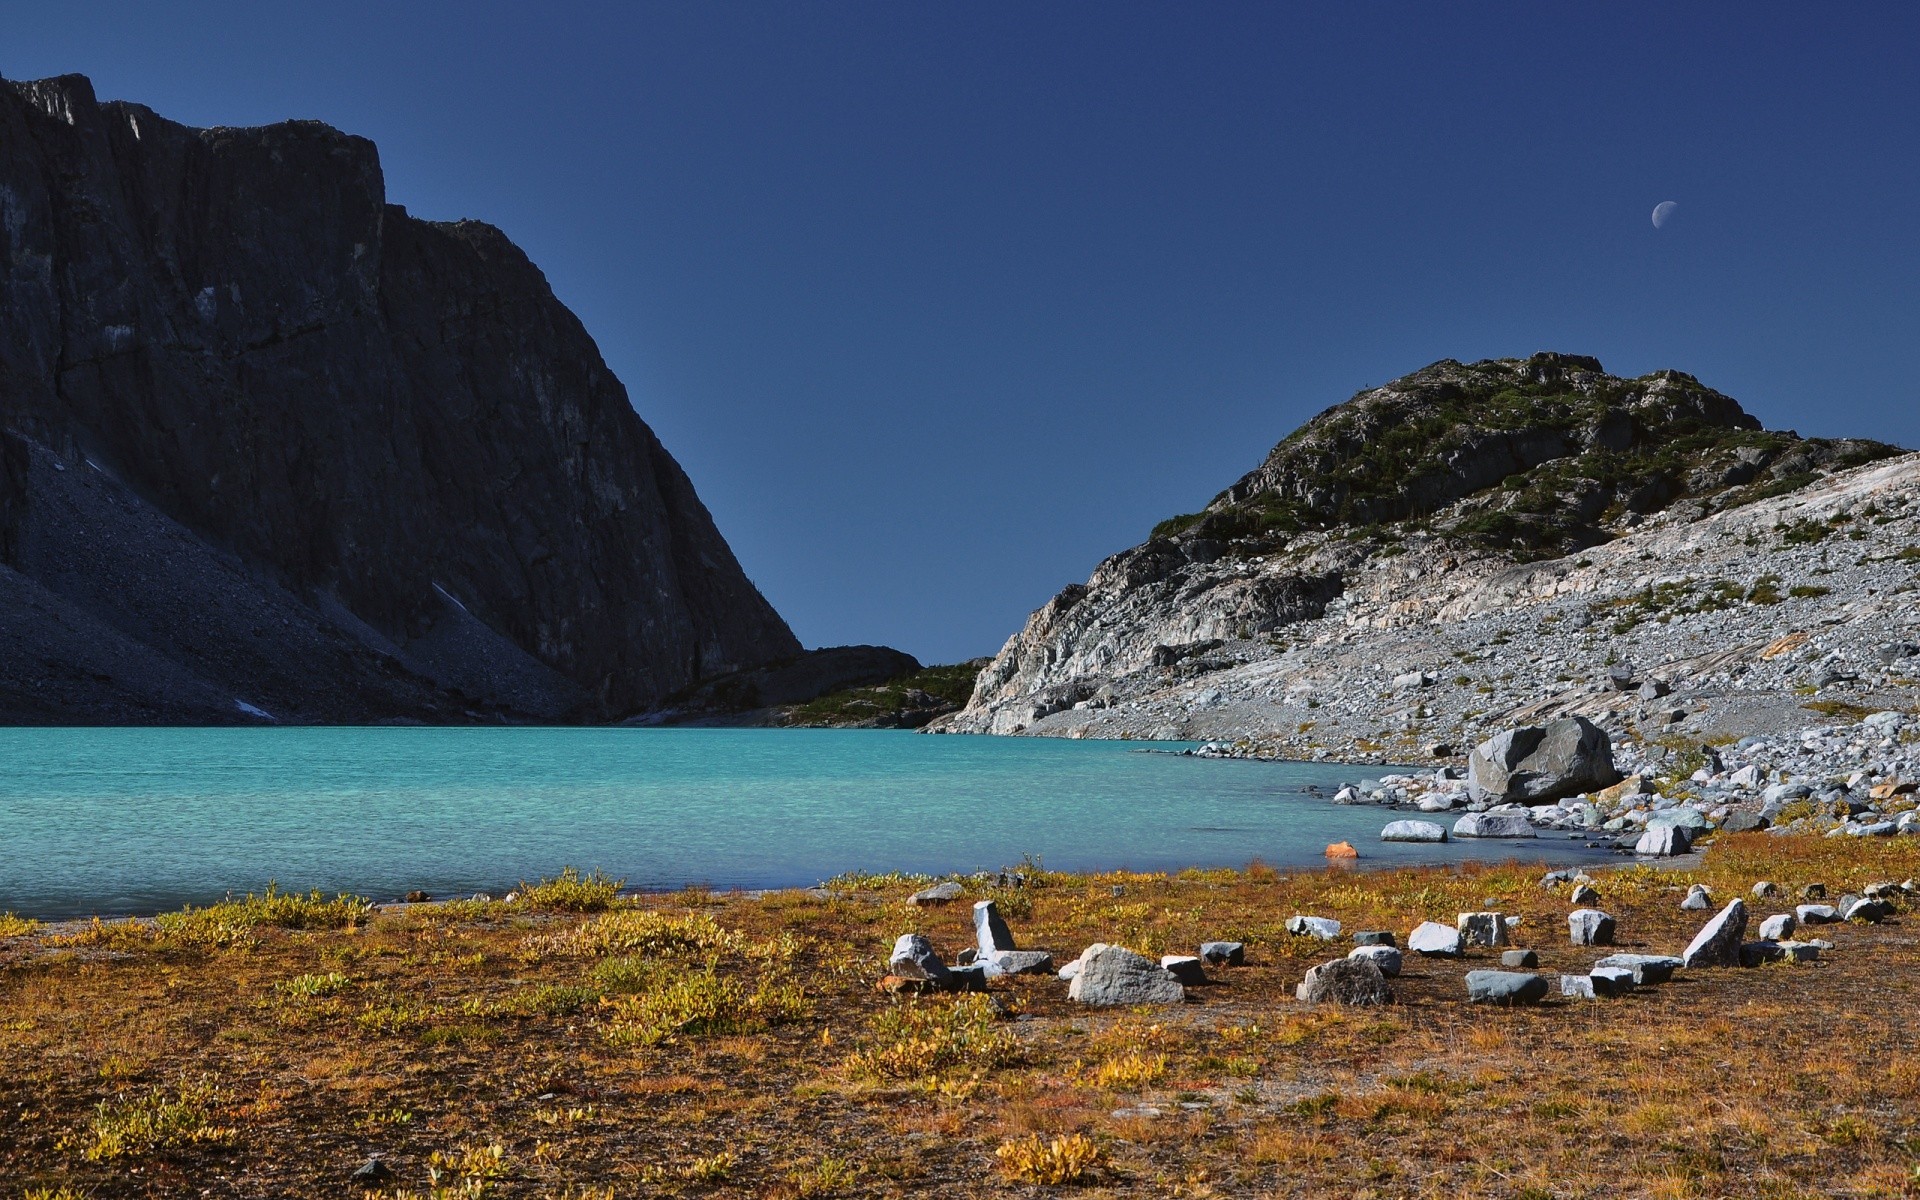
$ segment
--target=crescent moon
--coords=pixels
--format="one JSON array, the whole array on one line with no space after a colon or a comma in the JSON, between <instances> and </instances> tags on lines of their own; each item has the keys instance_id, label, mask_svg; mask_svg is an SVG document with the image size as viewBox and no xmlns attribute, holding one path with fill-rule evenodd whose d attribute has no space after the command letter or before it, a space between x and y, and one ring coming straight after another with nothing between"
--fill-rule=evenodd
<instances>
[{"instance_id":1,"label":"crescent moon","mask_svg":"<svg viewBox=\"0 0 1920 1200\"><path fill-rule=\"evenodd\" d=\"M1653 209L1651 217L1652 223L1656 229L1664 227L1678 206L1677 202L1669 200L1661 202Z\"/></svg>"}]
</instances>

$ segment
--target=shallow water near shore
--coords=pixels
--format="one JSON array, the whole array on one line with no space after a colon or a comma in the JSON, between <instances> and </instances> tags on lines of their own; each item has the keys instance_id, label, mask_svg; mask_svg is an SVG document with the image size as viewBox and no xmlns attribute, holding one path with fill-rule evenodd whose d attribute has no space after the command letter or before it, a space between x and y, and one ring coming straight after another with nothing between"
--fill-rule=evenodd
<instances>
[{"instance_id":1,"label":"shallow water near shore","mask_svg":"<svg viewBox=\"0 0 1920 1200\"><path fill-rule=\"evenodd\" d=\"M384 899L418 888L439 896L505 889L568 865L602 869L638 888L807 886L844 870L946 872L999 868L1031 855L1060 870L1175 870L1191 866L1320 866L1329 841L1352 840L1368 865L1518 858L1576 862L1602 857L1567 839L1425 846L1378 843L1380 826L1402 814L1371 806L1342 807L1304 791L1380 773L1377 767L1200 759L1145 751L1141 743L929 736L889 731L573 728L0 729L0 908L40 917L149 913L264 886L352 891Z\"/></svg>"}]
</instances>

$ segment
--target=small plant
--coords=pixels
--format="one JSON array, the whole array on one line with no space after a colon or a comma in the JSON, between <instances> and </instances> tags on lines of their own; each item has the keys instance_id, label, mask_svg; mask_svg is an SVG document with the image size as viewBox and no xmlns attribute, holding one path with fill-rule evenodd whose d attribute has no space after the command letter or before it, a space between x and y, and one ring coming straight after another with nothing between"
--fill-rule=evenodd
<instances>
[{"instance_id":1,"label":"small plant","mask_svg":"<svg viewBox=\"0 0 1920 1200\"><path fill-rule=\"evenodd\" d=\"M325 974L304 974L281 981L275 985L275 991L282 996L292 999L308 999L332 996L344 991L352 985L347 976L334 972Z\"/></svg>"},{"instance_id":2,"label":"small plant","mask_svg":"<svg viewBox=\"0 0 1920 1200\"><path fill-rule=\"evenodd\" d=\"M744 946L743 938L719 926L711 917L699 912L679 916L647 910L609 912L590 922L559 933L529 938L523 947L529 956L537 958L549 955L588 956L614 954L644 954L656 956L693 952L738 950Z\"/></svg>"},{"instance_id":3,"label":"small plant","mask_svg":"<svg viewBox=\"0 0 1920 1200\"><path fill-rule=\"evenodd\" d=\"M108 1162L174 1151L196 1144L231 1142L237 1131L215 1124L214 1113L225 1099L209 1082L179 1087L171 1092L157 1091L125 1100L103 1101L97 1106L86 1128L64 1142L67 1148L78 1149L87 1162Z\"/></svg>"},{"instance_id":4,"label":"small plant","mask_svg":"<svg viewBox=\"0 0 1920 1200\"><path fill-rule=\"evenodd\" d=\"M719 1182L728 1179L739 1162L737 1156L730 1151L722 1151L712 1155L698 1158L680 1171L681 1177L698 1182Z\"/></svg>"},{"instance_id":5,"label":"small plant","mask_svg":"<svg viewBox=\"0 0 1920 1200\"><path fill-rule=\"evenodd\" d=\"M1002 1027L988 997L976 994L960 996L949 1003L900 1002L873 1017L868 1043L848 1059L848 1068L856 1075L872 1078L912 1079L930 1076L955 1067L991 1067L1014 1061L1021 1055L1019 1041Z\"/></svg>"},{"instance_id":6,"label":"small plant","mask_svg":"<svg viewBox=\"0 0 1920 1200\"><path fill-rule=\"evenodd\" d=\"M153 940L163 947L229 948L250 945L253 932L262 927L302 930L325 930L353 928L371 911L371 900L342 892L330 899L317 889L304 894L282 891L271 881L261 896L249 892L244 899L227 899L201 909L189 906L177 912L160 914L153 923Z\"/></svg>"},{"instance_id":7,"label":"small plant","mask_svg":"<svg viewBox=\"0 0 1920 1200\"><path fill-rule=\"evenodd\" d=\"M603 1032L607 1041L614 1046L652 1046L692 1037L756 1032L800 1017L811 1008L799 986L767 978L750 992L738 981L721 977L710 967L676 976L650 991L604 1001L612 1015Z\"/></svg>"},{"instance_id":8,"label":"small plant","mask_svg":"<svg viewBox=\"0 0 1920 1200\"><path fill-rule=\"evenodd\" d=\"M625 881L612 879L596 869L583 876L576 867L565 866L557 877L543 879L531 884L522 881L519 888L521 903L533 908L583 913L604 911L612 907Z\"/></svg>"},{"instance_id":9,"label":"small plant","mask_svg":"<svg viewBox=\"0 0 1920 1200\"><path fill-rule=\"evenodd\" d=\"M1085 1135L1075 1133L1046 1140L1036 1134L1004 1143L995 1151L1001 1173L1011 1182L1055 1186L1077 1182L1102 1159L1102 1153L1098 1145Z\"/></svg>"},{"instance_id":10,"label":"small plant","mask_svg":"<svg viewBox=\"0 0 1920 1200\"><path fill-rule=\"evenodd\" d=\"M38 921L21 917L10 911L0 913L0 939L22 937L32 935L41 927Z\"/></svg>"},{"instance_id":11,"label":"small plant","mask_svg":"<svg viewBox=\"0 0 1920 1200\"><path fill-rule=\"evenodd\" d=\"M1797 585L1790 588L1788 594L1795 598L1818 598L1831 594L1831 589L1826 587L1807 585Z\"/></svg>"},{"instance_id":12,"label":"small plant","mask_svg":"<svg viewBox=\"0 0 1920 1200\"><path fill-rule=\"evenodd\" d=\"M1101 1063L1091 1075L1094 1085L1103 1089L1123 1091L1135 1091L1163 1077L1166 1073L1167 1059L1165 1054L1143 1055L1136 1051L1129 1052Z\"/></svg>"},{"instance_id":13,"label":"small plant","mask_svg":"<svg viewBox=\"0 0 1920 1200\"><path fill-rule=\"evenodd\" d=\"M827 1155L811 1166L788 1174L779 1195L797 1200L813 1200L838 1194L851 1186L861 1173L861 1167L849 1160Z\"/></svg>"}]
</instances>

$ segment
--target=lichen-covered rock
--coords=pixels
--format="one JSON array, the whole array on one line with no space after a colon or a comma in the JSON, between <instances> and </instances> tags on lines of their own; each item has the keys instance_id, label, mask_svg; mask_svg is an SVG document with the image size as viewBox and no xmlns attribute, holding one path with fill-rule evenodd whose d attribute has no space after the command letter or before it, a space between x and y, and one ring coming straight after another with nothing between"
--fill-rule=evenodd
<instances>
[{"instance_id":1,"label":"lichen-covered rock","mask_svg":"<svg viewBox=\"0 0 1920 1200\"><path fill-rule=\"evenodd\" d=\"M1349 957L1328 962L1310 969L1295 991L1299 1001L1310 1003L1334 1003L1356 1006L1385 1005L1393 1002L1393 994L1380 967L1370 958Z\"/></svg>"}]
</instances>

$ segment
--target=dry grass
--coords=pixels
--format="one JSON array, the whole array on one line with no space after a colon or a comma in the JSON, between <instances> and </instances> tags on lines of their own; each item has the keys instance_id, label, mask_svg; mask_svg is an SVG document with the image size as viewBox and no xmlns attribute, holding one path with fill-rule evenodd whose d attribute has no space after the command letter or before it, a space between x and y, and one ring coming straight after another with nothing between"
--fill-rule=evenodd
<instances>
[{"instance_id":1,"label":"dry grass","mask_svg":"<svg viewBox=\"0 0 1920 1200\"><path fill-rule=\"evenodd\" d=\"M1564 895L1540 888L1537 867L1469 866L1368 872L1205 871L1072 877L1034 871L1030 887L1005 892L1019 938L1069 957L1096 939L1163 954L1220 937L1247 941L1249 966L1220 972L1183 1007L1138 1013L1079 1010L1052 978L995 980L993 996L889 998L872 989L894 935L918 927L949 955L972 941L965 904L923 912L903 903L920 879L866 877L842 899L682 895L633 902L606 894L607 880L566 876L546 899L369 910L356 898L270 892L140 923L0 927L0 1197L355 1196L346 1176L374 1153L396 1172L385 1197L1032 1196L1057 1188L1104 1196L1897 1196L1914 1194L1920 1143L1920 960L1909 919L1822 929L1840 948L1810 966L1697 972L1622 1000L1493 1012L1465 1006L1460 976L1490 960L1410 961L1389 1010L1306 1010L1290 997L1305 968L1342 950L1285 934L1285 918L1302 911L1404 934L1416 921L1491 907L1515 914L1548 970L1581 970L1603 951L1566 946ZM1627 949L1677 950L1703 919L1677 907L1688 883L1706 882L1723 902L1765 877L1790 890L1817 881L1839 891L1920 874L1920 840L1722 838L1698 871L1607 871L1598 884Z\"/></svg>"}]
</instances>

